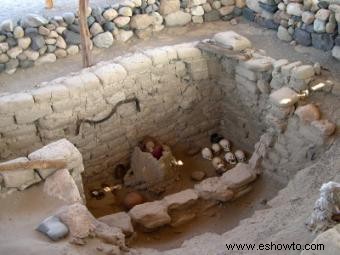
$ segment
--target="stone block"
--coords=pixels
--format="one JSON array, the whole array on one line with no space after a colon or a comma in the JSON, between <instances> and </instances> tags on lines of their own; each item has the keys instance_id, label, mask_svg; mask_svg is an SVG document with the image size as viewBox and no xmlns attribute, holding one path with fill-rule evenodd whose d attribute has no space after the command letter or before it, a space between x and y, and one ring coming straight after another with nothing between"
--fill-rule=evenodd
<instances>
[{"instance_id":1,"label":"stone block","mask_svg":"<svg viewBox=\"0 0 340 255\"><path fill-rule=\"evenodd\" d=\"M252 170L248 164L242 163L238 163L236 166L222 175L221 180L229 189L234 190L239 188L247 184L248 184L256 179L256 175L254 171Z\"/></svg>"},{"instance_id":2,"label":"stone block","mask_svg":"<svg viewBox=\"0 0 340 255\"><path fill-rule=\"evenodd\" d=\"M245 49L250 48L252 45L250 41L245 37L240 35L233 31L228 31L226 32L222 32L214 35L213 40L227 48L229 48L235 51L241 51Z\"/></svg>"},{"instance_id":3,"label":"stone block","mask_svg":"<svg viewBox=\"0 0 340 255\"><path fill-rule=\"evenodd\" d=\"M125 212L119 212L117 213L108 215L98 218L98 220L108 225L109 226L116 227L120 229L121 229L124 234L129 236L133 234L134 230L131 220L131 218L129 214Z\"/></svg>"},{"instance_id":4,"label":"stone block","mask_svg":"<svg viewBox=\"0 0 340 255\"><path fill-rule=\"evenodd\" d=\"M177 51L178 57L179 59L188 60L188 59L201 58L202 54L200 50L193 45L195 44L190 44L184 44L178 45Z\"/></svg>"},{"instance_id":5,"label":"stone block","mask_svg":"<svg viewBox=\"0 0 340 255\"><path fill-rule=\"evenodd\" d=\"M173 209L182 208L189 205L193 204L198 198L198 196L197 192L193 189L189 189L173 194L169 195L163 198L164 203L167 205L168 209Z\"/></svg>"},{"instance_id":6,"label":"stone block","mask_svg":"<svg viewBox=\"0 0 340 255\"><path fill-rule=\"evenodd\" d=\"M294 91L286 86L275 91L270 94L270 101L275 105L279 107L285 107L294 105L299 99L298 94Z\"/></svg>"},{"instance_id":7,"label":"stone block","mask_svg":"<svg viewBox=\"0 0 340 255\"><path fill-rule=\"evenodd\" d=\"M21 110L15 113L15 119L17 123L17 124L21 124L32 123L40 118L52 113L52 109L50 104L46 103L40 104L36 103L32 108Z\"/></svg>"},{"instance_id":8,"label":"stone block","mask_svg":"<svg viewBox=\"0 0 340 255\"><path fill-rule=\"evenodd\" d=\"M123 57L117 61L120 64L126 69L129 74L133 74L142 72L149 71L152 65L152 61L150 58L143 54L139 53L135 53L135 54L129 56Z\"/></svg>"},{"instance_id":9,"label":"stone block","mask_svg":"<svg viewBox=\"0 0 340 255\"><path fill-rule=\"evenodd\" d=\"M254 58L244 62L241 62L241 65L250 70L256 72L263 72L271 70L273 66L272 62L274 61L272 59L267 57L262 57L264 58Z\"/></svg>"},{"instance_id":10,"label":"stone block","mask_svg":"<svg viewBox=\"0 0 340 255\"><path fill-rule=\"evenodd\" d=\"M67 169L60 169L50 176L47 177L44 184L44 192L48 195L66 202L67 204L71 204L79 202L81 203L85 202L82 199L82 198L74 180Z\"/></svg>"},{"instance_id":11,"label":"stone block","mask_svg":"<svg viewBox=\"0 0 340 255\"><path fill-rule=\"evenodd\" d=\"M232 199L234 194L222 180L218 177L212 177L204 180L200 183L195 185L194 187L197 192L198 192L200 198L202 198L206 200L215 200L224 202L228 201Z\"/></svg>"},{"instance_id":12,"label":"stone block","mask_svg":"<svg viewBox=\"0 0 340 255\"><path fill-rule=\"evenodd\" d=\"M161 226L163 226L171 222L171 219L167 211L167 206L161 201L157 201L153 202L149 202L142 204L134 206L129 212L130 217L131 216L132 220L148 229L152 229L157 228Z\"/></svg>"},{"instance_id":13,"label":"stone block","mask_svg":"<svg viewBox=\"0 0 340 255\"><path fill-rule=\"evenodd\" d=\"M0 113L3 114L7 114L14 113L20 110L30 108L34 106L34 102L33 97L31 94L27 93L15 93L17 94L13 94L5 95L0 97Z\"/></svg>"}]
</instances>

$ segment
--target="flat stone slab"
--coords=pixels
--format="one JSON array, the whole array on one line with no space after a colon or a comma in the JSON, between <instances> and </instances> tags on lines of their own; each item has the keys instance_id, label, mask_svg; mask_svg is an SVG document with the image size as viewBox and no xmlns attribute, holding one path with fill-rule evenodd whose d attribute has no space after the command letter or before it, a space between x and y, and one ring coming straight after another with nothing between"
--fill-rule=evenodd
<instances>
[{"instance_id":1,"label":"flat stone slab","mask_svg":"<svg viewBox=\"0 0 340 255\"><path fill-rule=\"evenodd\" d=\"M165 203L162 201L156 201L154 202L149 202L142 204L134 206L129 212L129 214L133 220L134 221L140 224L146 228L151 229L166 225L167 224L171 222L171 219L167 211L167 207Z\"/></svg>"},{"instance_id":2,"label":"flat stone slab","mask_svg":"<svg viewBox=\"0 0 340 255\"><path fill-rule=\"evenodd\" d=\"M177 193L166 196L163 200L168 207L168 209L174 209L188 205L192 204L193 203L198 199L198 195L196 191L193 189L188 189Z\"/></svg>"},{"instance_id":3,"label":"flat stone slab","mask_svg":"<svg viewBox=\"0 0 340 255\"><path fill-rule=\"evenodd\" d=\"M270 101L275 105L279 107L288 107L294 105L299 99L298 94L294 91L291 89L287 87L283 87L275 91L270 94Z\"/></svg>"},{"instance_id":4,"label":"flat stone slab","mask_svg":"<svg viewBox=\"0 0 340 255\"><path fill-rule=\"evenodd\" d=\"M257 58L251 59L247 61L243 62L243 66L248 69L257 72L262 72L271 70L273 66L273 62L272 59L265 57L261 58Z\"/></svg>"},{"instance_id":5,"label":"flat stone slab","mask_svg":"<svg viewBox=\"0 0 340 255\"><path fill-rule=\"evenodd\" d=\"M120 212L113 214L104 216L97 219L100 221L107 224L108 226L120 228L123 232L123 233L127 235L131 235L134 231L133 224L132 226L131 218L129 214L125 212Z\"/></svg>"},{"instance_id":6,"label":"flat stone slab","mask_svg":"<svg viewBox=\"0 0 340 255\"><path fill-rule=\"evenodd\" d=\"M216 42L221 44L226 47L235 51L241 51L248 48L251 48L252 45L250 41L245 37L240 35L233 31L228 31L226 32L222 32L214 35L213 40L217 41Z\"/></svg>"},{"instance_id":7,"label":"flat stone slab","mask_svg":"<svg viewBox=\"0 0 340 255\"><path fill-rule=\"evenodd\" d=\"M252 170L248 164L242 163L238 163L235 167L223 174L221 178L222 182L230 189L236 189L241 187L255 180L256 179L256 175Z\"/></svg>"},{"instance_id":8,"label":"flat stone slab","mask_svg":"<svg viewBox=\"0 0 340 255\"><path fill-rule=\"evenodd\" d=\"M194 187L196 191L197 191L200 197L206 200L214 200L226 202L232 199L234 194L228 187L225 183L223 183L220 177L212 177L206 179L200 183L195 185Z\"/></svg>"}]
</instances>

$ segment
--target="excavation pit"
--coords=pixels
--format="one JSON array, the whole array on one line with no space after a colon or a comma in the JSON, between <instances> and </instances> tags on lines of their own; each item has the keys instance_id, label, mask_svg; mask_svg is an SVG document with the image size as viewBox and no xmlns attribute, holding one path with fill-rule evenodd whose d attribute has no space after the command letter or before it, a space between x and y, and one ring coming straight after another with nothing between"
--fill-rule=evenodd
<instances>
[{"instance_id":1,"label":"excavation pit","mask_svg":"<svg viewBox=\"0 0 340 255\"><path fill-rule=\"evenodd\" d=\"M200 234L204 236L211 232L214 239L233 229L257 211L271 209L268 204L298 171L312 165L323 156L326 150L334 141L335 125L333 121L334 113L326 114L336 100L331 93L331 85L324 76L318 75L313 66L286 60L274 60L263 51L252 48L243 37L245 48L235 47L235 34L229 32L209 40L157 48L119 57L73 74L52 81L26 92L0 96L0 104L7 110L2 122L9 122L7 127L1 129L3 143L0 151L1 159L8 159L24 156L20 161L26 161L59 159L66 160L66 165L81 197L85 195L87 208L97 218L125 211L132 220L135 234L126 235L125 239L131 248L152 248L167 250L180 247L182 243ZM152 136L170 147L176 159L184 162L183 166L178 166L178 175L167 188L158 192L133 185L127 187L113 175L118 164L131 165L131 156L135 147L145 136ZM23 176L21 170L11 174L2 173L1 192L7 194L17 190L22 190L4 198L4 204L10 204L9 196L18 196L19 201L25 200L25 194L37 195L45 192L55 200L57 196L67 204L77 201L78 197L66 196L61 188L44 188L56 178L57 169L43 170L38 167ZM240 149L246 152L247 161L230 167L221 175L217 175L211 161L202 158L201 149L212 146L209 139L216 132L231 141L233 151ZM196 197L196 204L186 203L183 210L177 211L165 202L168 196L186 191ZM143 210L127 209L121 205L126 193L138 190L143 196L145 201ZM164 211L161 218L162 222L152 222L140 211L147 210L149 205ZM106 193L102 199L91 198L91 191L122 185L120 190ZM59 208L61 204L53 205L43 214L37 214L36 225ZM203 180L193 182L191 175L193 171L204 171L206 175ZM76 242L89 242L90 247L95 241L87 236ZM96 237L103 238L103 232L98 232ZM37 201L43 202L45 198L38 196ZM188 155L193 151L199 152L194 155ZM90 218L101 227L97 220ZM325 85L319 86L322 81Z\"/></svg>"}]
</instances>

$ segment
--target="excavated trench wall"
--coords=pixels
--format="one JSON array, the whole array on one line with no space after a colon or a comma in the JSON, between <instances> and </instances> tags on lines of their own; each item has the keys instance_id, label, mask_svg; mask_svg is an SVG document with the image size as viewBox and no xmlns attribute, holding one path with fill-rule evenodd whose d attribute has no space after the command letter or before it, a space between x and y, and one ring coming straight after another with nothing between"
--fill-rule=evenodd
<instances>
[{"instance_id":1,"label":"excavated trench wall","mask_svg":"<svg viewBox=\"0 0 340 255\"><path fill-rule=\"evenodd\" d=\"M171 145L180 143L188 145L202 145L212 132L220 132L238 146L252 152L254 145L263 133L267 133L264 142L272 146L272 151L260 152L265 156L264 165L286 178L299 169L297 165L288 170L278 171L280 164L298 160L304 162L310 159L306 156L310 148L316 149L324 146L335 127L333 123L326 125L323 120L313 124L302 121L301 116L293 113L297 106L307 104L308 101L299 102L299 89L302 85L311 86L312 77L306 78L297 71L292 71L295 67L303 65L270 58L264 52L250 49L244 54L222 54L207 50L200 50L195 43L158 48L116 58L108 62L103 62L77 73L38 85L35 89L25 92L0 96L0 160L7 160L20 156L24 156L50 142L65 138L74 143L83 155L86 176L90 177L112 168L118 163L127 160L139 140L146 135L151 135ZM331 126L332 132L326 131L325 126ZM279 87L278 79L286 79ZM291 149L299 150L299 153L292 153ZM326 85L328 94L332 88ZM289 138L295 148L291 148ZM289 103L280 102L288 99ZM308 70L313 67L307 66Z\"/></svg>"}]
</instances>

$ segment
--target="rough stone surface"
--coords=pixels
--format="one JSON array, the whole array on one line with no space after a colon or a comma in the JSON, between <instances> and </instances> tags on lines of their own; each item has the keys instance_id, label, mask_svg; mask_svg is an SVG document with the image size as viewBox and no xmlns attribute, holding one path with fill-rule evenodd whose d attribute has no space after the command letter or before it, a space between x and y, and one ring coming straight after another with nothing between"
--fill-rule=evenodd
<instances>
[{"instance_id":1,"label":"rough stone surface","mask_svg":"<svg viewBox=\"0 0 340 255\"><path fill-rule=\"evenodd\" d=\"M98 220L105 223L109 226L116 227L122 230L124 234L129 235L130 235L134 232L133 225L132 226L131 218L128 213L124 212L120 212L114 214L108 215L98 218Z\"/></svg>"},{"instance_id":2,"label":"rough stone surface","mask_svg":"<svg viewBox=\"0 0 340 255\"><path fill-rule=\"evenodd\" d=\"M187 24L191 21L191 15L182 11L178 11L167 15L165 18L165 22L166 26L172 27L177 26L183 26Z\"/></svg>"},{"instance_id":3,"label":"rough stone surface","mask_svg":"<svg viewBox=\"0 0 340 255\"><path fill-rule=\"evenodd\" d=\"M238 163L236 166L222 175L221 180L229 189L234 190L239 188L247 184L248 184L256 179L256 175L253 171L249 166L248 164L242 163Z\"/></svg>"},{"instance_id":4,"label":"rough stone surface","mask_svg":"<svg viewBox=\"0 0 340 255\"><path fill-rule=\"evenodd\" d=\"M154 202L150 202L134 206L129 212L129 214L133 220L148 229L151 229L159 227L167 224L170 223L171 219L167 211L167 206L161 201L156 201Z\"/></svg>"},{"instance_id":5,"label":"rough stone surface","mask_svg":"<svg viewBox=\"0 0 340 255\"><path fill-rule=\"evenodd\" d=\"M225 32L222 32L214 35L213 39L217 42L228 48L229 48L235 51L240 51L251 47L251 42L246 38L238 34L233 31L229 31Z\"/></svg>"},{"instance_id":6,"label":"rough stone surface","mask_svg":"<svg viewBox=\"0 0 340 255\"><path fill-rule=\"evenodd\" d=\"M192 189L188 189L177 193L166 196L163 200L166 205L167 205L168 209L174 209L182 207L189 205L193 203L198 199L198 195L196 191Z\"/></svg>"},{"instance_id":7,"label":"rough stone surface","mask_svg":"<svg viewBox=\"0 0 340 255\"><path fill-rule=\"evenodd\" d=\"M44 185L44 192L50 196L55 197L66 202L66 203L71 204L79 202L79 203L83 203L83 201L74 180L67 169L62 169L57 171L46 179Z\"/></svg>"}]
</instances>

